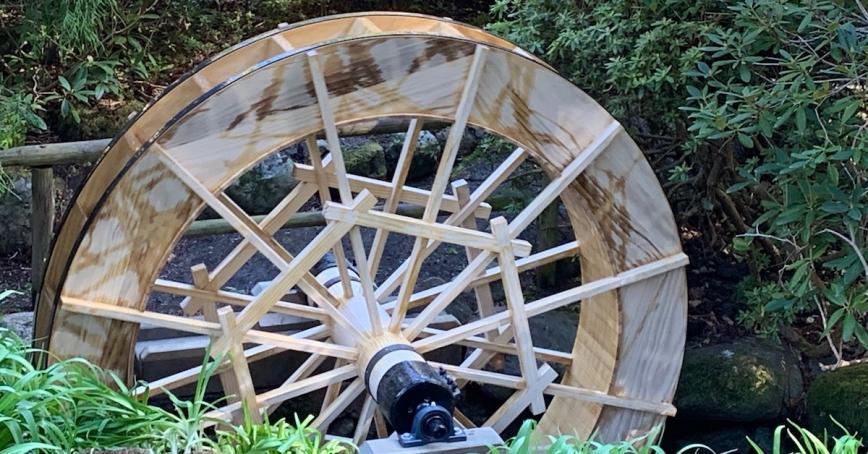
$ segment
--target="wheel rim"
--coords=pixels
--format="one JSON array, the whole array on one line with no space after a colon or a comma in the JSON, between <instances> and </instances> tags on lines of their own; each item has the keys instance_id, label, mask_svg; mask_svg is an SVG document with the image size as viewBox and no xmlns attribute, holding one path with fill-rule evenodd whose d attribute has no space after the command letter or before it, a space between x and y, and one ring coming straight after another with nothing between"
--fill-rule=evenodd
<instances>
[{"instance_id":1,"label":"wheel rim","mask_svg":"<svg viewBox=\"0 0 868 454\"><path fill-rule=\"evenodd\" d=\"M123 136L128 150L139 150L124 162L127 169L115 182L78 236L63 282L43 288L40 306L53 291L63 301L51 326L50 350L61 356L82 355L129 377L137 321L171 323L143 310L151 287L177 240L202 207L202 199L237 228L248 242L288 274L294 261L223 194L224 188L267 155L325 130L343 207L333 209L330 227L340 225L353 238L351 225L383 226L384 218L349 207L354 192L337 163L337 126L397 116L414 118L408 138L428 119L454 122L453 132L463 130L465 122L510 139L527 150L510 158L531 157L550 177L550 192L532 209L473 245L490 245L473 262L475 269L455 278L468 282L496 256L506 269L514 265L514 249L523 245L509 242L558 195L564 203L580 243L583 285L558 299L585 297L568 374L545 390L558 396L551 402L541 424L547 431L575 431L584 436L597 428L604 439L647 429L670 411L683 344L686 295L678 237L662 192L638 149L608 114L580 91L544 67L515 52L449 36L385 34L337 39L315 47L314 53L289 50L199 97L147 140L137 134L135 125ZM420 352L472 335L475 343L495 325L476 322L416 340L416 336L463 286L452 284L403 331ZM548 369L536 367L524 334L516 341L524 378L478 373L473 368L447 369L458 377L528 389L512 399L528 405L551 378ZM488 317L524 330L528 316L561 303L554 297L524 304L521 290L505 292L514 317L503 312ZM321 341L280 339L253 333L259 342L319 352L353 361L359 351ZM325 175L315 162L307 169L314 179L296 187L279 217L300 207L299 201L322 191L315 177ZM435 180L424 222L433 223L443 202L431 202L446 192L450 167ZM339 306L303 280L320 304L317 314L351 330L332 307ZM232 319L191 327L201 334L232 333ZM356 379L334 400L336 410L365 386ZM245 332L259 319L242 310L236 322ZM337 366L326 379L351 379L350 366ZM398 314L414 293L398 290ZM241 342L217 341L220 349L238 352ZM87 186L104 190L108 183L91 178ZM379 282L378 290L394 288L401 280ZM112 149L97 169L114 164ZM366 401L361 412L368 418L374 405ZM448 140L444 157L458 144ZM459 210L450 222L463 225ZM515 289L516 279L508 278L504 285ZM472 235L464 235L458 244L467 245ZM311 316L312 310L287 306ZM513 416L515 405L500 412ZM274 134L276 124L290 126ZM383 193L387 208L394 199ZM355 253L357 265L367 260ZM447 197L454 207L459 197Z\"/></svg>"}]
</instances>

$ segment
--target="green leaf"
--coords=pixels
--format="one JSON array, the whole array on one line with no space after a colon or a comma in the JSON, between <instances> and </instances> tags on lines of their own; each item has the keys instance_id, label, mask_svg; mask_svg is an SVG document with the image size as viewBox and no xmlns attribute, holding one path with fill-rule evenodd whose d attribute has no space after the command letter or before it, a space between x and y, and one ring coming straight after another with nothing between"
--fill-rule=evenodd
<instances>
[{"instance_id":1,"label":"green leaf","mask_svg":"<svg viewBox=\"0 0 868 454\"><path fill-rule=\"evenodd\" d=\"M857 323L858 323L856 319L853 315L848 313L844 319L843 325L842 338L843 342L848 342L852 339Z\"/></svg>"},{"instance_id":2,"label":"green leaf","mask_svg":"<svg viewBox=\"0 0 868 454\"><path fill-rule=\"evenodd\" d=\"M855 328L855 334L858 340L862 346L868 348L868 332L865 327L858 323Z\"/></svg>"},{"instance_id":3,"label":"green leaf","mask_svg":"<svg viewBox=\"0 0 868 454\"><path fill-rule=\"evenodd\" d=\"M806 113L805 109L801 108L796 111L796 124L797 128L800 133L804 133L806 128Z\"/></svg>"},{"instance_id":4,"label":"green leaf","mask_svg":"<svg viewBox=\"0 0 868 454\"><path fill-rule=\"evenodd\" d=\"M747 148L752 148L754 147L754 143L751 137L746 134L739 132L737 135L738 140L741 144Z\"/></svg>"},{"instance_id":5,"label":"green leaf","mask_svg":"<svg viewBox=\"0 0 868 454\"><path fill-rule=\"evenodd\" d=\"M859 108L859 103L853 100L845 109L841 116L841 122L846 123L849 119L853 117Z\"/></svg>"},{"instance_id":6,"label":"green leaf","mask_svg":"<svg viewBox=\"0 0 868 454\"><path fill-rule=\"evenodd\" d=\"M746 83L749 83L751 79L751 73L749 67L746 65L741 65L739 69L739 75L742 81Z\"/></svg>"},{"instance_id":7,"label":"green leaf","mask_svg":"<svg viewBox=\"0 0 868 454\"><path fill-rule=\"evenodd\" d=\"M797 29L797 32L800 33L804 31L806 29L813 19L813 13L809 12L803 19L800 23Z\"/></svg>"},{"instance_id":8,"label":"green leaf","mask_svg":"<svg viewBox=\"0 0 868 454\"><path fill-rule=\"evenodd\" d=\"M68 80L63 76L58 76L58 81L63 88L63 89L67 91L72 91L71 86Z\"/></svg>"},{"instance_id":9,"label":"green leaf","mask_svg":"<svg viewBox=\"0 0 868 454\"><path fill-rule=\"evenodd\" d=\"M686 88L691 97L696 98L701 98L702 96L702 92L696 87L692 85L688 85Z\"/></svg>"}]
</instances>

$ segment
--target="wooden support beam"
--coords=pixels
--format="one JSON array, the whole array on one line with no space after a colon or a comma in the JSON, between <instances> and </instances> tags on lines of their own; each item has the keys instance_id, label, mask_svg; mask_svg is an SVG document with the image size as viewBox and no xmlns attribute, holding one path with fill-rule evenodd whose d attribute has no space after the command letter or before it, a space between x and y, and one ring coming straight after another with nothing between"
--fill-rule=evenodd
<instances>
[{"instance_id":1,"label":"wooden support beam","mask_svg":"<svg viewBox=\"0 0 868 454\"><path fill-rule=\"evenodd\" d=\"M660 275L687 265L689 260L685 254L681 253L639 266L610 277L598 279L524 305L527 317L531 317L610 291ZM414 347L421 354L447 345L505 324L511 318L511 310L506 310L497 314L477 320L449 330L445 333L432 336L412 342Z\"/></svg>"},{"instance_id":2,"label":"wooden support beam","mask_svg":"<svg viewBox=\"0 0 868 454\"><path fill-rule=\"evenodd\" d=\"M314 354L308 357L284 382L280 387L285 387L304 379L308 378L327 358L326 356ZM267 405L266 410L269 415L273 413L279 407L280 403L275 403L273 404Z\"/></svg>"},{"instance_id":3,"label":"wooden support beam","mask_svg":"<svg viewBox=\"0 0 868 454\"><path fill-rule=\"evenodd\" d=\"M61 297L62 303L61 309L69 312L135 323L148 323L156 326L210 336L219 336L223 332L219 324L195 319L124 307L89 301L71 297ZM334 344L256 330L247 330L243 337L242 341L263 344L268 344L291 350L321 354L353 360L357 357L357 349Z\"/></svg>"},{"instance_id":4,"label":"wooden support beam","mask_svg":"<svg viewBox=\"0 0 868 454\"><path fill-rule=\"evenodd\" d=\"M326 432L329 425L356 399L365 391L365 386L362 378L357 378L347 386L333 402L317 416L311 424L312 427L316 428L322 432Z\"/></svg>"},{"instance_id":5,"label":"wooden support beam","mask_svg":"<svg viewBox=\"0 0 868 454\"><path fill-rule=\"evenodd\" d=\"M368 394L365 398L354 432L353 439L354 444L358 446L367 439L374 416L377 409L377 405L372 396Z\"/></svg>"},{"instance_id":6,"label":"wooden support beam","mask_svg":"<svg viewBox=\"0 0 868 454\"><path fill-rule=\"evenodd\" d=\"M33 167L31 171L31 280L32 299L35 303L41 289L46 265L51 249L51 245L55 216L55 190L53 169L49 167Z\"/></svg>"},{"instance_id":7,"label":"wooden support beam","mask_svg":"<svg viewBox=\"0 0 868 454\"><path fill-rule=\"evenodd\" d=\"M527 382L526 387L530 389L536 389L540 373L537 368L537 364L533 349L533 342L528 317L525 311L525 301L519 275L511 249L509 229L507 220L501 216L491 221L491 228L495 238L499 241L502 248L498 259L502 272L502 280L507 306L511 316L511 324L515 341L520 368L523 376ZM545 403L541 392L535 396L530 396L530 407L533 414L537 415L545 411Z\"/></svg>"},{"instance_id":8,"label":"wooden support beam","mask_svg":"<svg viewBox=\"0 0 868 454\"><path fill-rule=\"evenodd\" d=\"M515 344L509 341L512 336L510 331L509 337L502 335L494 340L490 341L482 337L472 336L456 342L457 345L469 347L489 352L517 355L518 350ZM564 352L540 347L534 347L533 350L538 361L545 362L550 362L568 365L572 363L572 354L568 352ZM444 333L448 330L426 327L422 332L420 336L422 338Z\"/></svg>"},{"instance_id":9,"label":"wooden support beam","mask_svg":"<svg viewBox=\"0 0 868 454\"><path fill-rule=\"evenodd\" d=\"M232 363L232 372L228 371L222 371L218 373L218 377L225 395L228 398L229 402L233 402L241 398L247 390L242 388L235 371L238 366ZM228 323L233 325L235 324L234 314L221 316L218 312L215 302L200 302L203 318L207 321L215 323L220 323L224 330ZM194 285L198 288L204 289L211 285L207 268L203 263L191 266L191 274ZM230 351L237 355L236 358L244 357L245 370L247 366L245 353L238 355L234 348ZM231 308L223 308L228 310L227 314L232 312Z\"/></svg>"},{"instance_id":10,"label":"wooden support beam","mask_svg":"<svg viewBox=\"0 0 868 454\"><path fill-rule=\"evenodd\" d=\"M330 205L322 212L327 220L386 230L406 235L446 242L477 249L483 249L496 252L500 251L501 247L492 234L464 228L377 211L362 212L350 210L346 207L338 205ZM529 242L522 240L511 240L510 248L519 257L529 256L532 248Z\"/></svg>"},{"instance_id":11,"label":"wooden support beam","mask_svg":"<svg viewBox=\"0 0 868 454\"><path fill-rule=\"evenodd\" d=\"M231 365L236 391L241 394L239 397L251 421L255 423L261 423L262 419L259 406L256 400L256 395L255 390L246 359L240 342L233 342L225 352ZM222 329L223 335L232 338L237 328L236 323L235 314L230 307L223 307L218 312L219 323ZM243 424L243 420L236 417L235 424Z\"/></svg>"}]
</instances>

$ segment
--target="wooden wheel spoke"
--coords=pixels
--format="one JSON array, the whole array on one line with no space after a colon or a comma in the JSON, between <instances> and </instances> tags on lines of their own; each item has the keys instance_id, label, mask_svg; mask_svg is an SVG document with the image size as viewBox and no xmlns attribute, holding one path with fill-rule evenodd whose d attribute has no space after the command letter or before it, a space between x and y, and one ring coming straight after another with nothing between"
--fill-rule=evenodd
<instances>
[{"instance_id":1,"label":"wooden wheel spoke","mask_svg":"<svg viewBox=\"0 0 868 454\"><path fill-rule=\"evenodd\" d=\"M142 311L135 309L88 301L70 297L61 297L63 309L69 312L94 316L135 323L148 323L155 326L198 334L226 339L219 324L200 320L148 311ZM316 353L348 359L355 359L357 355L357 349L308 339L291 337L287 335L250 329L245 332L239 341L273 345L281 348L311 353Z\"/></svg>"},{"instance_id":2,"label":"wooden wheel spoke","mask_svg":"<svg viewBox=\"0 0 868 454\"><path fill-rule=\"evenodd\" d=\"M353 441L355 445L359 445L366 440L377 409L377 405L372 396L366 395L356 426L354 430Z\"/></svg>"},{"instance_id":3,"label":"wooden wheel spoke","mask_svg":"<svg viewBox=\"0 0 868 454\"><path fill-rule=\"evenodd\" d=\"M394 213L401 199L403 189L418 142L423 123L417 119L412 119L407 130L391 183L392 188L385 200L382 212L387 213ZM378 269L383 250L388 239L389 231L385 229L378 229L371 245L368 264L370 275L375 276ZM373 410L370 415L373 417Z\"/></svg>"},{"instance_id":4,"label":"wooden wheel spoke","mask_svg":"<svg viewBox=\"0 0 868 454\"><path fill-rule=\"evenodd\" d=\"M355 366L350 365L335 369L282 386L255 396L257 405L261 408L277 405L292 398L318 390L331 384L347 380L356 376L357 372ZM221 419L225 420L230 418L233 413L238 412L241 408L240 403L233 403L210 412L205 415L206 425L212 425Z\"/></svg>"},{"instance_id":5,"label":"wooden wheel spoke","mask_svg":"<svg viewBox=\"0 0 868 454\"><path fill-rule=\"evenodd\" d=\"M680 253L672 256L630 269L613 276L596 280L526 304L524 308L528 318L610 291L660 275L687 265L688 259L685 254ZM510 309L460 326L439 334L415 341L413 345L419 352L424 353L503 325L512 318Z\"/></svg>"},{"instance_id":6,"label":"wooden wheel spoke","mask_svg":"<svg viewBox=\"0 0 868 454\"><path fill-rule=\"evenodd\" d=\"M253 383L248 364L240 343L234 343L229 346L226 352L232 371L233 380L232 385L234 389L231 392L237 393L240 400L253 422L260 424L262 420L258 403L256 399L255 389ZM218 310L219 323L224 336L233 336L236 329L236 323L235 314L230 307L225 307ZM236 416L235 421L237 424L243 421Z\"/></svg>"},{"instance_id":7,"label":"wooden wheel spoke","mask_svg":"<svg viewBox=\"0 0 868 454\"><path fill-rule=\"evenodd\" d=\"M309 198L316 192L316 185L302 182L295 186L268 214L259 224L260 228L272 236L282 226L292 218ZM214 291L218 290L235 275L240 268L256 253L257 248L244 237L241 242L221 261L209 275L209 284L205 289ZM182 308L186 314L192 314L197 312L204 301L196 298L192 295L187 295L181 303Z\"/></svg>"},{"instance_id":8,"label":"wooden wheel spoke","mask_svg":"<svg viewBox=\"0 0 868 454\"><path fill-rule=\"evenodd\" d=\"M288 386L301 380L308 378L327 358L326 356L317 354L312 354L285 380L281 386L282 387ZM272 413L279 407L280 403L274 403L266 406L266 410L268 414Z\"/></svg>"},{"instance_id":9,"label":"wooden wheel spoke","mask_svg":"<svg viewBox=\"0 0 868 454\"><path fill-rule=\"evenodd\" d=\"M454 342L458 345L476 348L461 365L465 367L480 368L484 366L488 360L478 362L474 361L467 361L478 351L488 353L492 356L497 353L516 355L518 354L518 348L515 343L509 342L512 338L512 333L511 328L507 327L499 336L492 340L489 340L483 337L473 336ZM572 363L572 357L571 353L540 347L534 347L533 350L538 361L558 363L568 365ZM427 327L421 332L421 337L429 337L433 335L442 334L448 331Z\"/></svg>"},{"instance_id":10,"label":"wooden wheel spoke","mask_svg":"<svg viewBox=\"0 0 868 454\"><path fill-rule=\"evenodd\" d=\"M456 209L442 224L449 225L460 225L468 219L475 210L484 205L483 201L489 197L527 158L527 153L523 148L518 148L485 179L470 196L468 201ZM398 286L409 265L409 259L407 259L386 279L378 286L377 297L381 301L393 293ZM423 252L423 257L427 257L434 252L440 243L436 242L429 242ZM477 214L478 218L488 219L488 215L481 216ZM454 196L457 201L457 196Z\"/></svg>"},{"instance_id":11,"label":"wooden wheel spoke","mask_svg":"<svg viewBox=\"0 0 868 454\"><path fill-rule=\"evenodd\" d=\"M454 122L449 132L431 189L431 196L427 202L423 216L423 220L427 222L434 222L439 211L443 195L445 191L465 128L476 99L476 95L488 50L486 46L477 45L457 109ZM392 313L389 328L391 332L396 333L400 330L403 319L408 309L410 298L414 291L416 281L424 259L423 252L426 244L423 238L417 238L409 257L407 271L403 273L403 278L399 292L396 309Z\"/></svg>"},{"instance_id":12,"label":"wooden wheel spoke","mask_svg":"<svg viewBox=\"0 0 868 454\"><path fill-rule=\"evenodd\" d=\"M248 305L255 300L254 296L223 290L212 290L189 284L162 279L158 279L152 288L154 291L177 295L198 300L203 304L207 302L220 302L243 307ZM325 322L330 320L329 314L321 308L280 300L272 307L270 311L288 315Z\"/></svg>"},{"instance_id":13,"label":"wooden wheel spoke","mask_svg":"<svg viewBox=\"0 0 868 454\"><path fill-rule=\"evenodd\" d=\"M555 383L550 383L544 387L543 393L548 395L572 398L598 404L660 414L668 416L675 416L676 409L672 404L664 402L655 402L608 394L604 392L573 386ZM464 368L452 365L439 363L431 363L437 367L440 367L453 376L461 379L474 381L480 383L516 389L521 389L525 386L522 377L476 369Z\"/></svg>"},{"instance_id":14,"label":"wooden wheel spoke","mask_svg":"<svg viewBox=\"0 0 868 454\"><path fill-rule=\"evenodd\" d=\"M338 180L338 190L343 204L349 204L352 199L352 194L348 179L332 108L327 86L317 52L312 50L307 53L309 67L315 90L322 121L334 168L334 173ZM350 241L368 312L370 324L375 335L381 334L383 330L377 301L375 297L373 282L368 268L366 255L360 229L355 227L350 230ZM369 207L362 211L368 211Z\"/></svg>"},{"instance_id":15,"label":"wooden wheel spoke","mask_svg":"<svg viewBox=\"0 0 868 454\"><path fill-rule=\"evenodd\" d=\"M321 431L326 432L329 425L357 398L365 391L364 381L360 378L356 378L342 393L315 418L311 425Z\"/></svg>"}]
</instances>

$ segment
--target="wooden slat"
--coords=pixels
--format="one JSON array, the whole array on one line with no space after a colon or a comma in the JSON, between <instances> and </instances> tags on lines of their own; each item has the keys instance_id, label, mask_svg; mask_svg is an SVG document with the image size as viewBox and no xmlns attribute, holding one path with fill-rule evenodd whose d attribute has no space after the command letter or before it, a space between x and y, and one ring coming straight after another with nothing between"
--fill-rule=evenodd
<instances>
[{"instance_id":1,"label":"wooden slat","mask_svg":"<svg viewBox=\"0 0 868 454\"><path fill-rule=\"evenodd\" d=\"M370 428L374 418L374 415L377 409L377 405L373 398L368 393L365 398L354 432L353 439L354 444L358 446L367 439Z\"/></svg>"},{"instance_id":2,"label":"wooden slat","mask_svg":"<svg viewBox=\"0 0 868 454\"><path fill-rule=\"evenodd\" d=\"M434 222L439 211L443 195L445 192L465 129L476 99L476 95L488 50L485 46L477 45L455 116L455 120L449 132L435 175L431 188L431 195L427 202L423 219L427 222ZM410 298L414 291L417 278L424 260L424 250L427 245L424 239L417 237L409 257L407 269L404 273L395 309L392 313L389 328L391 332L396 333L400 331L403 320L409 307Z\"/></svg>"},{"instance_id":3,"label":"wooden slat","mask_svg":"<svg viewBox=\"0 0 868 454\"><path fill-rule=\"evenodd\" d=\"M232 364L233 371L223 371L218 374L218 378L224 391L224 395L228 397L229 402L233 402L239 399L247 390L242 389L237 377L234 372L237 366ZM234 313L229 321L225 315L222 319L218 311L215 302L200 303L203 317L207 322L220 323L225 330L227 321L234 325ZM194 285L198 288L206 288L210 285L208 269L203 263L191 266L191 275ZM243 355L246 368L246 355L242 352L239 356L233 348L231 351L239 357ZM230 313L232 308L223 308L229 310Z\"/></svg>"},{"instance_id":4,"label":"wooden slat","mask_svg":"<svg viewBox=\"0 0 868 454\"><path fill-rule=\"evenodd\" d=\"M326 356L314 354L308 357L284 382L280 387L286 387L298 381L308 378L327 358ZM280 403L274 403L266 406L266 411L269 415L279 408Z\"/></svg>"},{"instance_id":5,"label":"wooden slat","mask_svg":"<svg viewBox=\"0 0 868 454\"><path fill-rule=\"evenodd\" d=\"M500 251L501 247L492 234L455 226L417 219L399 215L377 211L362 212L354 211L339 205L331 205L322 211L325 218L332 221L361 225L367 227L386 230L406 235L446 242L477 249L483 249L496 252ZM525 257L529 255L532 248L531 244L523 240L510 240L510 248L518 257Z\"/></svg>"},{"instance_id":6,"label":"wooden slat","mask_svg":"<svg viewBox=\"0 0 868 454\"><path fill-rule=\"evenodd\" d=\"M148 311L142 311L135 309L84 300L71 297L62 297L62 309L69 312L135 323L146 323L165 328L210 336L218 336L223 332L219 324L200 320ZM256 330L249 330L244 334L243 341L264 344L269 344L286 349L321 354L348 359L355 359L358 351L354 348L327 343Z\"/></svg>"},{"instance_id":7,"label":"wooden slat","mask_svg":"<svg viewBox=\"0 0 868 454\"><path fill-rule=\"evenodd\" d=\"M372 178L349 174L347 176L352 192L356 193L367 190L379 198L387 199L393 191L392 183ZM426 205L431 193L426 190L404 185L401 189L399 202L422 206ZM301 163L295 163L293 167L293 177L300 181L315 185L316 174L312 166ZM454 213L459 211L457 200L454 196L444 195L440 209L445 212ZM481 203L470 213L481 219L486 219L490 216L492 208L488 203ZM328 173L328 182L330 187L337 188L337 178L334 174Z\"/></svg>"},{"instance_id":8,"label":"wooden slat","mask_svg":"<svg viewBox=\"0 0 868 454\"><path fill-rule=\"evenodd\" d=\"M416 119L412 119L404 138L398 161L396 165L391 183L391 189L382 209L386 213L394 213L400 201L406 179L409 172L422 128L423 122ZM371 275L375 276L377 272L384 247L388 239L389 231L384 229L378 229L371 245L368 264Z\"/></svg>"},{"instance_id":9,"label":"wooden slat","mask_svg":"<svg viewBox=\"0 0 868 454\"><path fill-rule=\"evenodd\" d=\"M680 253L623 272L611 277L599 279L559 293L546 297L525 305L527 317L535 316L588 298L660 275L687 265L689 260L685 254ZM452 329L445 333L432 336L413 342L414 348L421 353L433 350L502 325L511 317L511 310L506 310L497 314L474 321Z\"/></svg>"},{"instance_id":10,"label":"wooden slat","mask_svg":"<svg viewBox=\"0 0 868 454\"><path fill-rule=\"evenodd\" d=\"M472 336L456 342L455 344L482 350L489 352L503 353L512 355L516 355L518 351L514 343L509 342L511 335L496 338L490 341L482 337ZM539 347L534 347L533 350L538 361L558 363L567 365L572 362L572 356L570 352L565 352ZM445 330L427 327L422 332L420 336L422 338L447 332ZM464 367L480 367L466 365Z\"/></svg>"},{"instance_id":11,"label":"wooden slat","mask_svg":"<svg viewBox=\"0 0 868 454\"><path fill-rule=\"evenodd\" d=\"M623 130L617 121L613 121L600 136L596 137L578 156L564 168L563 172L548 184L537 197L526 206L509 224L509 230L510 238L514 238L521 234L539 214L557 198L607 147L616 136ZM477 256L452 282L452 286L441 294L416 318L416 322L405 331L405 336L411 339L415 337L428 322L453 301L486 266L495 257L491 252L485 251Z\"/></svg>"},{"instance_id":12,"label":"wooden slat","mask_svg":"<svg viewBox=\"0 0 868 454\"><path fill-rule=\"evenodd\" d=\"M347 175L328 89L320 64L318 55L315 49L307 52L307 60L317 99L323 126L334 166L334 173L338 180L338 190L343 204L350 204L353 198ZM359 276L373 334L378 335L382 333L383 329L378 308L378 303L375 297L373 280L369 271L365 249L360 230L357 226L349 230L351 247L355 259L356 271Z\"/></svg>"},{"instance_id":13,"label":"wooden slat","mask_svg":"<svg viewBox=\"0 0 868 454\"><path fill-rule=\"evenodd\" d=\"M495 237L500 243L502 248L500 252L498 261L502 270L502 281L506 302L510 315L521 372L527 383L526 388L536 389L540 374L533 349L533 342L528 317L525 311L525 301L518 271L512 254L509 230L507 220L501 216L491 221L491 228ZM530 407L533 414L537 415L542 413L545 409L545 403L541 393L535 396L530 396Z\"/></svg>"},{"instance_id":14,"label":"wooden slat","mask_svg":"<svg viewBox=\"0 0 868 454\"><path fill-rule=\"evenodd\" d=\"M572 241L550 249L533 254L530 256L517 260L516 264L520 272L524 272L555 261L575 256L579 249L578 242ZM449 282L415 293L411 299L411 307L416 307L428 303L445 290L451 286L451 282ZM470 283L470 287L487 284L496 281L500 279L501 270L499 266L489 268ZM394 306L394 302L383 303L384 310L391 311Z\"/></svg>"},{"instance_id":15,"label":"wooden slat","mask_svg":"<svg viewBox=\"0 0 868 454\"><path fill-rule=\"evenodd\" d=\"M232 370L235 380L234 380L237 390L240 394L240 399L251 421L255 423L261 423L262 419L259 406L256 400L256 395L255 390L241 342L233 342L226 351ZM223 335L232 338L237 328L236 323L235 314L230 307L223 307L218 312L219 323L222 329ZM243 419L235 419L236 424L242 423Z\"/></svg>"}]
</instances>

